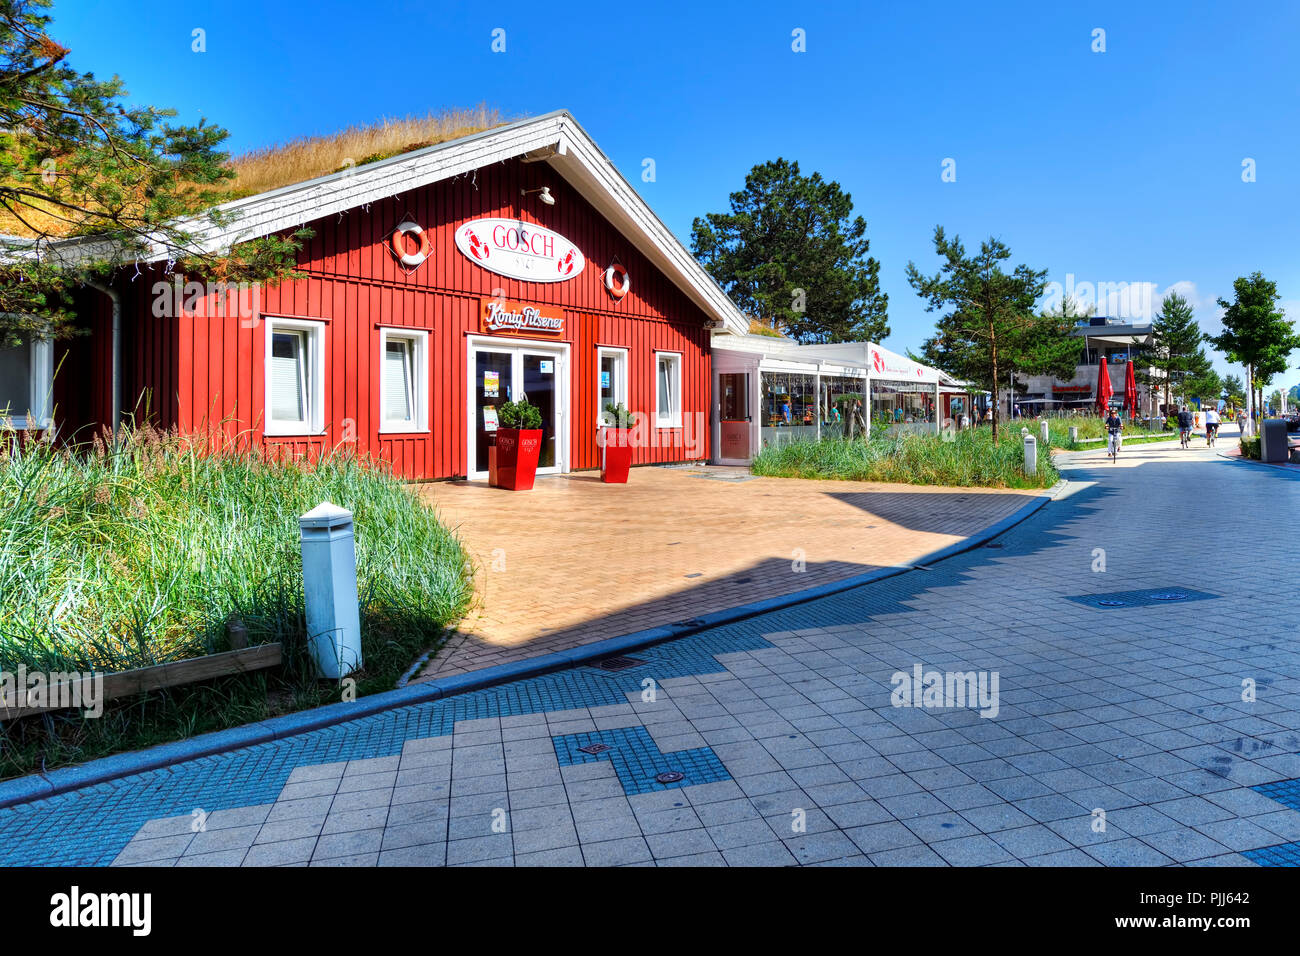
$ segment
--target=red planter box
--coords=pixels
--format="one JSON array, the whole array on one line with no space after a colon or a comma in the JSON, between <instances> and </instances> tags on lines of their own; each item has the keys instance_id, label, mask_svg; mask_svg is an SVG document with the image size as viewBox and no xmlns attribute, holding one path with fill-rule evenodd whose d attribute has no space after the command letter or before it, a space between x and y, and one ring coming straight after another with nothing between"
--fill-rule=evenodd
<instances>
[{"instance_id":1,"label":"red planter box","mask_svg":"<svg viewBox=\"0 0 1300 956\"><path fill-rule=\"evenodd\" d=\"M529 490L533 487L539 458L543 433L541 429L524 430L500 428L496 431L496 486L510 490Z\"/></svg>"},{"instance_id":2,"label":"red planter box","mask_svg":"<svg viewBox=\"0 0 1300 956\"><path fill-rule=\"evenodd\" d=\"M632 449L630 441L630 429L604 428L603 432L601 480L606 483L627 483L632 457Z\"/></svg>"}]
</instances>

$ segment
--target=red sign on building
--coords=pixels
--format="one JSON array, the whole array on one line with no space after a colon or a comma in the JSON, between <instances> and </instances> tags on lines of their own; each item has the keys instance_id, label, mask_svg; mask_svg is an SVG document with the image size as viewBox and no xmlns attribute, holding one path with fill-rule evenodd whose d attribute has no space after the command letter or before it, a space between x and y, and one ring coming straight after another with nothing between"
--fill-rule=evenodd
<instances>
[{"instance_id":1,"label":"red sign on building","mask_svg":"<svg viewBox=\"0 0 1300 956\"><path fill-rule=\"evenodd\" d=\"M528 303L485 297L481 299L481 331L485 333L535 337L539 336L561 338L564 330L564 314L563 309Z\"/></svg>"}]
</instances>

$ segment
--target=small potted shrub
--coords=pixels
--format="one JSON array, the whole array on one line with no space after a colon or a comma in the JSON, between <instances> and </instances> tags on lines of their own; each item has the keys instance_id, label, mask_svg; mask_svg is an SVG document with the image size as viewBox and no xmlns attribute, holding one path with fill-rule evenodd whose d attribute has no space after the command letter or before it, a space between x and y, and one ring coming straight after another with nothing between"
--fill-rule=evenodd
<instances>
[{"instance_id":1,"label":"small potted shrub","mask_svg":"<svg viewBox=\"0 0 1300 956\"><path fill-rule=\"evenodd\" d=\"M498 408L499 424L496 434L497 472L497 486L510 490L528 490L533 487L540 454L543 433L540 410L523 398L518 401L505 403Z\"/></svg>"},{"instance_id":2,"label":"small potted shrub","mask_svg":"<svg viewBox=\"0 0 1300 956\"><path fill-rule=\"evenodd\" d=\"M601 480L606 483L627 483L632 457L632 446L631 437L634 424L632 417L622 403L607 403L602 418L602 425L599 441L602 452Z\"/></svg>"}]
</instances>

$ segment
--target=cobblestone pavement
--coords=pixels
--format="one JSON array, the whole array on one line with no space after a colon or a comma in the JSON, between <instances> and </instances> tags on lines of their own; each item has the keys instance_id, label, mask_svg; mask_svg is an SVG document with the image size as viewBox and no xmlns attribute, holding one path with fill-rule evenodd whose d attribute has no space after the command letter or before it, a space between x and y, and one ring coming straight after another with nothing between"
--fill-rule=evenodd
<instances>
[{"instance_id":1,"label":"cobblestone pavement","mask_svg":"<svg viewBox=\"0 0 1300 956\"><path fill-rule=\"evenodd\" d=\"M1071 490L989 546L882 582L634 652L623 670L584 666L414 706L0 811L0 857L5 863L380 865L842 864L847 865L1296 865L1300 860L1300 665L1294 604L1279 584L1298 559L1294 530L1300 485L1288 472L1225 460L1206 450L1149 445L1127 448L1117 464L1092 451L1062 458ZM996 697L956 706L893 706L916 669L998 677Z\"/></svg>"},{"instance_id":2,"label":"cobblestone pavement","mask_svg":"<svg viewBox=\"0 0 1300 956\"><path fill-rule=\"evenodd\" d=\"M1033 493L988 489L963 489L754 477L739 468L678 466L636 468L626 485L605 485L592 473L543 477L527 495L489 488L484 483L446 482L427 485L422 492L461 537L476 562L479 605L418 679L443 677L558 651L841 580L886 566L907 564L989 527L1031 501ZM791 573L796 560L803 571Z\"/></svg>"}]
</instances>

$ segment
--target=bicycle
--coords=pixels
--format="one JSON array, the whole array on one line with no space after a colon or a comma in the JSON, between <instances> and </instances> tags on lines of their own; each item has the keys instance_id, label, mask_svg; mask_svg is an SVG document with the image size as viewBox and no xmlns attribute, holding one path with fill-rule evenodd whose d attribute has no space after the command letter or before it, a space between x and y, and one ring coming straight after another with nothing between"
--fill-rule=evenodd
<instances>
[{"instance_id":1,"label":"bicycle","mask_svg":"<svg viewBox=\"0 0 1300 956\"><path fill-rule=\"evenodd\" d=\"M1207 447L1214 447L1217 436L1217 432L1218 426L1215 424L1207 424Z\"/></svg>"},{"instance_id":2,"label":"bicycle","mask_svg":"<svg viewBox=\"0 0 1300 956\"><path fill-rule=\"evenodd\" d=\"M1180 430L1180 437L1181 447L1185 449L1190 447L1190 442L1191 428L1184 428Z\"/></svg>"},{"instance_id":3,"label":"bicycle","mask_svg":"<svg viewBox=\"0 0 1300 956\"><path fill-rule=\"evenodd\" d=\"M1122 446L1122 435L1118 432L1110 432L1108 438L1107 453L1113 463L1117 460L1117 456L1119 451Z\"/></svg>"}]
</instances>

